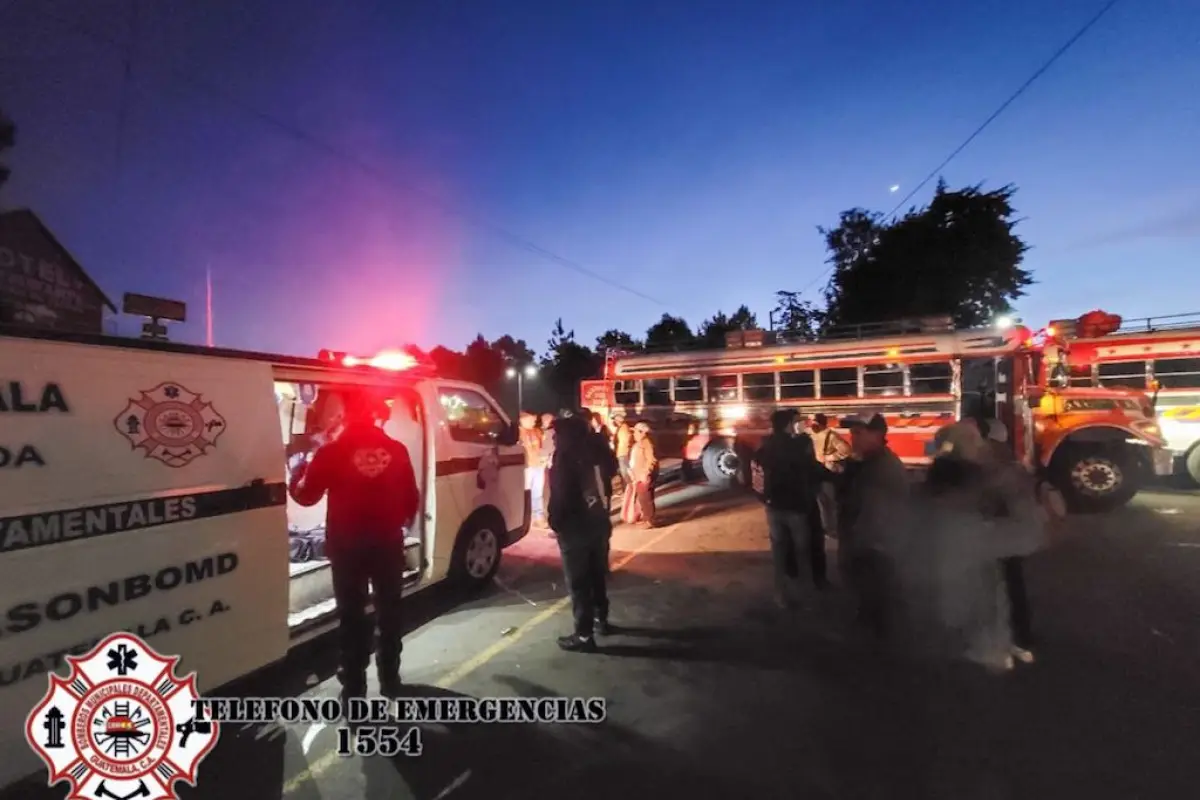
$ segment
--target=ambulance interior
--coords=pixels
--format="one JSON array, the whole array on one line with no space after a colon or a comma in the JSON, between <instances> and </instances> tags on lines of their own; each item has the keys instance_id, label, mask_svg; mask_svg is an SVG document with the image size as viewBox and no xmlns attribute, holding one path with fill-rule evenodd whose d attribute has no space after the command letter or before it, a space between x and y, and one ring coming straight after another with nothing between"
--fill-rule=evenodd
<instances>
[{"instance_id":1,"label":"ambulance interior","mask_svg":"<svg viewBox=\"0 0 1200 800\"><path fill-rule=\"evenodd\" d=\"M350 392L371 392L378 408L378 416L384 430L407 448L420 487L423 510L405 533L406 578L418 580L423 561L427 510L431 507L425 472L426 445L423 409L415 392L401 390L382 394L376 389L362 386L304 384L276 382L275 389L290 479L292 463L304 454L310 455L322 444L338 435L344 419L345 399ZM326 498L309 508L301 505L288 496L286 510L290 551L289 624L294 627L333 611L332 576L325 553L325 528Z\"/></svg>"}]
</instances>

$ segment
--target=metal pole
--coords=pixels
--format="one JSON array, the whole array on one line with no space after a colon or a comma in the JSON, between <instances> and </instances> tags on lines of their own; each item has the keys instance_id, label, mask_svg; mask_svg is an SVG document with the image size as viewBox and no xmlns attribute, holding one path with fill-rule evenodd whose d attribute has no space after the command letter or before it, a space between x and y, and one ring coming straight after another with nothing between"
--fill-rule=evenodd
<instances>
[{"instance_id":1,"label":"metal pole","mask_svg":"<svg viewBox=\"0 0 1200 800\"><path fill-rule=\"evenodd\" d=\"M518 389L518 416L523 412L523 374L519 372L517 373Z\"/></svg>"}]
</instances>

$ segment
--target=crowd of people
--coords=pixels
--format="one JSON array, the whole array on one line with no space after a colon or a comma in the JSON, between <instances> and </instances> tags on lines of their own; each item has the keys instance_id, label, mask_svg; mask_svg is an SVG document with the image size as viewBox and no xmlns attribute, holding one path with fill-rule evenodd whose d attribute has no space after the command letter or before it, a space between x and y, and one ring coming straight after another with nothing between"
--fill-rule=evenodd
<instances>
[{"instance_id":1,"label":"crowd of people","mask_svg":"<svg viewBox=\"0 0 1200 800\"><path fill-rule=\"evenodd\" d=\"M623 412L614 413L609 426L601 414L581 409L563 411L560 415L523 412L519 415L520 440L526 456L526 488L531 494L534 527L545 531L550 536L557 536L549 521L549 473L555 456L557 439L556 431L559 424L582 425L609 449L616 460L616 470L608 498L621 497L621 521L645 528L656 527L654 486L658 477L659 463L648 422L640 421L631 424Z\"/></svg>"},{"instance_id":2,"label":"crowd of people","mask_svg":"<svg viewBox=\"0 0 1200 800\"><path fill-rule=\"evenodd\" d=\"M853 601L856 624L869 635L902 653L921 659L973 662L1000 673L1034 660L1029 604L1024 582L1023 560L1044 545L1051 517L1033 476L1012 454L1005 425L997 420L966 419L941 430L934 442L935 454L923 480L916 480L887 445L887 422L881 415L841 420L851 437L847 443L821 414L803 420L794 409L774 413L771 433L754 457L754 484L766 508L775 573L777 603L794 607L800 598L799 561L807 553L816 589L828 589L825 561L826 535L836 541L838 572Z\"/></svg>"},{"instance_id":3,"label":"crowd of people","mask_svg":"<svg viewBox=\"0 0 1200 800\"><path fill-rule=\"evenodd\" d=\"M753 482L766 508L778 603L794 607L800 598L799 564L806 553L815 589L827 591L826 537L837 540L837 571L854 602L857 623L871 635L919 658L971 661L1001 672L1033 659L1029 607L1023 580L1023 559L1043 546L1053 507L1007 445L1007 430L999 421L967 419L943 429L935 441L935 455L923 481L916 482L887 444L887 423L881 415L841 420L851 439L845 442L822 413L805 420L794 410L779 410L772 416L772 432L753 457ZM379 629L376 665L385 695L400 690L403 530L419 510L419 490L406 449L377 426L383 412L367 400L347 404L342 432L311 455L298 454L289 465L289 494L306 507L328 496L326 554L331 564L340 622L341 679L345 696L363 695L372 637L365 604L373 591ZM527 456L527 482L539 523L557 540L573 611L574 630L557 641L564 650L595 652L595 637L610 632L607 584L615 497L621 494L621 520L651 529L657 522L654 491L659 465L649 425L614 414L611 430L602 417L583 408L552 415L520 414L520 439Z\"/></svg>"}]
</instances>

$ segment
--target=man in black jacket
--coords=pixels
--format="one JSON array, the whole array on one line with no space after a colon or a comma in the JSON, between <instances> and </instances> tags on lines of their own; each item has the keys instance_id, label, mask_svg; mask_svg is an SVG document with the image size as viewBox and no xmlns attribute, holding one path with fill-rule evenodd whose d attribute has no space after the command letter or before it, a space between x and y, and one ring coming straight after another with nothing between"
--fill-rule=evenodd
<instances>
[{"instance_id":1,"label":"man in black jacket","mask_svg":"<svg viewBox=\"0 0 1200 800\"><path fill-rule=\"evenodd\" d=\"M290 496L302 506L313 506L326 496L326 554L330 562L339 621L340 661L339 675L345 697L364 696L373 628L365 612L372 591L379 629L376 664L382 692L392 697L402 691L401 677L403 572L405 567L404 527L411 525L420 508L419 488L406 446L388 436L378 423L387 417L386 405L367 396L349 393L345 397L345 426L334 440L320 447L309 461L295 463L289 483Z\"/></svg>"},{"instance_id":2,"label":"man in black jacket","mask_svg":"<svg viewBox=\"0 0 1200 800\"><path fill-rule=\"evenodd\" d=\"M587 417L577 413L561 416L554 424L556 451L549 475L549 525L556 535L562 557L567 588L572 601L574 633L558 638L559 647L568 651L591 652L596 651L595 634L608 634L608 599L606 585L608 566L608 542L611 532L609 497L605 476L611 476L611 469L601 457L596 435L589 428Z\"/></svg>"},{"instance_id":3,"label":"man in black jacket","mask_svg":"<svg viewBox=\"0 0 1200 800\"><path fill-rule=\"evenodd\" d=\"M826 586L824 541L817 538L821 531L813 530L809 520L816 502L816 493L821 477L810 438L804 435L796 435L796 410L783 409L772 414L772 434L765 439L755 458L763 472L762 500L765 504L775 572L777 603L785 607L795 605L797 601L793 582L789 574L788 563L802 552L808 552L814 583L819 589Z\"/></svg>"}]
</instances>

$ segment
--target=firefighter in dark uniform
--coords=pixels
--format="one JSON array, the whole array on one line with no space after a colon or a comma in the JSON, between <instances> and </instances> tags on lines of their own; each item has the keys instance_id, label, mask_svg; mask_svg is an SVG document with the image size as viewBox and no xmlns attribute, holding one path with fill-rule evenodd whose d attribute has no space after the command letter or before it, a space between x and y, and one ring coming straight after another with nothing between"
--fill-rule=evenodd
<instances>
[{"instance_id":1,"label":"firefighter in dark uniform","mask_svg":"<svg viewBox=\"0 0 1200 800\"><path fill-rule=\"evenodd\" d=\"M556 534L562 557L568 593L572 601L574 633L558 638L559 647L569 651L594 652L596 648L595 635L609 634L607 582L609 543L612 528L609 507L609 489L605 488L606 477L611 487L612 456L607 447L603 448L583 415L575 413L562 416L555 421L556 451L550 470L549 524Z\"/></svg>"},{"instance_id":2,"label":"firefighter in dark uniform","mask_svg":"<svg viewBox=\"0 0 1200 800\"><path fill-rule=\"evenodd\" d=\"M388 413L386 406L363 394L348 393L344 396L345 416L340 435L318 449L311 459L294 465L288 489L295 502L312 507L327 495L326 526L326 554L330 562L339 619L340 659L339 677L345 697L364 696L373 630L365 611L373 589L379 631L376 666L382 692L391 697L401 692L400 665L402 646L401 606L405 565L404 531L419 511L419 489L407 449L378 426Z\"/></svg>"}]
</instances>

